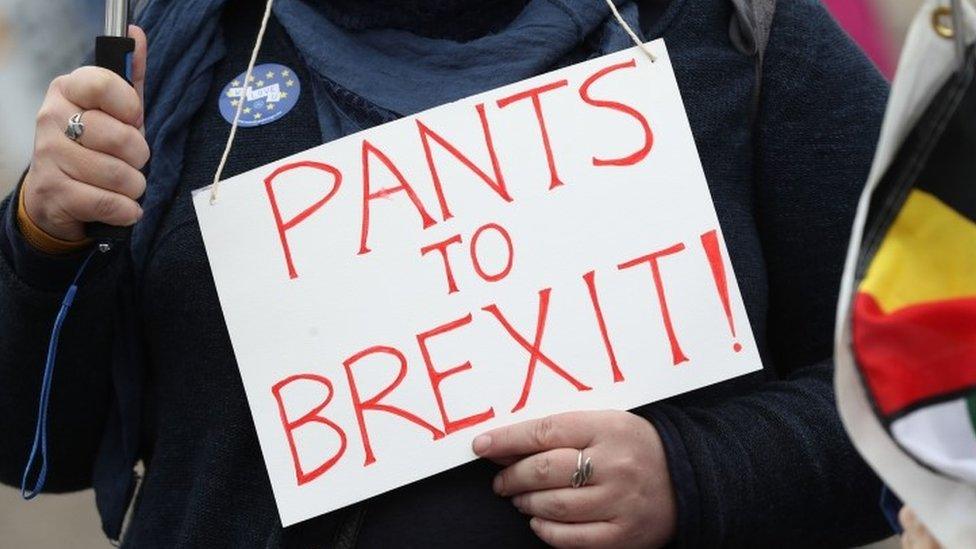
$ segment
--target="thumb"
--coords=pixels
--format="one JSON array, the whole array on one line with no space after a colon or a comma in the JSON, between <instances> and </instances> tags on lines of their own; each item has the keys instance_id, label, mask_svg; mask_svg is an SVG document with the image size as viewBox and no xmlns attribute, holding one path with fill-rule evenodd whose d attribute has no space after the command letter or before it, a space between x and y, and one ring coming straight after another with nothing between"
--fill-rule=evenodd
<instances>
[{"instance_id":1,"label":"thumb","mask_svg":"<svg viewBox=\"0 0 976 549\"><path fill-rule=\"evenodd\" d=\"M128 30L128 34L135 42L135 48L132 61L132 84L140 99L143 100L144 94L144 88L147 60L147 39L143 30L139 27L135 25L129 25Z\"/></svg>"}]
</instances>

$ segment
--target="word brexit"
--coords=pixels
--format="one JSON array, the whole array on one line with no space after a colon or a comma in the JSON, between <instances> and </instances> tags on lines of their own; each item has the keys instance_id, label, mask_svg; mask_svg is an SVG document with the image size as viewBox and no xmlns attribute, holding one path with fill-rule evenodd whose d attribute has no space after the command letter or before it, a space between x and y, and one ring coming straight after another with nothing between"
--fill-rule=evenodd
<instances>
[{"instance_id":1,"label":"word brexit","mask_svg":"<svg viewBox=\"0 0 976 549\"><path fill-rule=\"evenodd\" d=\"M408 361L404 352L390 345L376 345L359 351L342 361L365 458L364 467L376 461L365 419L367 411L391 414L431 432L435 441L460 430L488 421L496 416L494 408L459 419L450 419L440 385L448 378L471 369L471 361L441 371L432 361L429 343L435 337L446 336L471 324L475 316L470 313L415 335L417 350L422 357L431 392L440 414L438 427L406 409L383 401L399 386L408 373ZM347 438L345 429L329 419L324 411L334 396L333 382L324 375L305 373L290 376L275 384L271 389L279 408L281 422L291 449L297 484L301 485L316 479L333 466L345 454ZM538 366L544 366L578 391L589 391L594 388L573 375L541 349L549 315L552 287L546 287L538 291L538 308L534 329L523 332L514 327L496 303L486 305L478 312L497 321L498 325L511 339L511 343L528 354L528 362L516 402L509 412L515 414L526 406ZM649 268L650 290L656 297L661 319L667 335L673 366L690 360L682 348L671 319L660 261L668 256L684 251L685 243L677 244L622 263L615 268L622 270L641 267ZM591 304L594 324L606 354L607 371L600 381L619 383L626 380L617 358L601 305L596 283L596 271L592 270L582 275L581 280ZM317 423L333 431L342 443L311 471L305 471L298 454L295 430ZM728 286L715 230L700 235L701 246L708 260L720 300L733 337L735 328L728 295ZM324 388L324 398L298 418L290 418L282 394L287 386L300 382L314 382ZM397 365L397 372L386 386L368 398L361 396L357 383L357 374L370 359L390 361ZM505 269L497 275L481 275L487 281L494 281L504 277L512 265L510 256ZM738 341L731 344L734 353L743 350ZM478 387L471 386L466 392L477 395ZM476 256L472 255L474 269L478 270Z\"/></svg>"},{"instance_id":2,"label":"word brexit","mask_svg":"<svg viewBox=\"0 0 976 549\"><path fill-rule=\"evenodd\" d=\"M628 409L759 369L761 365L664 42L648 44L659 55L653 63L637 47L493 90L331 142L223 182L215 205L200 191L194 201L227 325L283 523L287 525L322 514L474 459L469 442L481 430L567 410L608 408Z\"/></svg>"}]
</instances>

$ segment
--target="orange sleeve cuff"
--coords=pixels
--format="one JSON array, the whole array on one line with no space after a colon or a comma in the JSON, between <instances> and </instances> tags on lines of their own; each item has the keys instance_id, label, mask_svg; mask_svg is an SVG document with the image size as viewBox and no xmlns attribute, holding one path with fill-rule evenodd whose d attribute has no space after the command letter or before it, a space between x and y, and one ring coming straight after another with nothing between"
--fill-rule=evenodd
<instances>
[{"instance_id":1,"label":"orange sleeve cuff","mask_svg":"<svg viewBox=\"0 0 976 549\"><path fill-rule=\"evenodd\" d=\"M50 235L34 223L27 214L24 204L24 192L22 186L18 195L17 217L17 224L26 241L37 250L50 254L64 254L80 250L90 245L90 239L85 239L78 241L66 241Z\"/></svg>"}]
</instances>

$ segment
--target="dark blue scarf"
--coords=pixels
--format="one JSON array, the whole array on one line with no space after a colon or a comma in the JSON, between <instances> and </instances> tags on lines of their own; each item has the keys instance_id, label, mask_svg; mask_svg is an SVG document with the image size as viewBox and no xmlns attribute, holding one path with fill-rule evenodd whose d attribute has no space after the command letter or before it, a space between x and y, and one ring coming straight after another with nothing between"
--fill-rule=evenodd
<instances>
[{"instance_id":1,"label":"dark blue scarf","mask_svg":"<svg viewBox=\"0 0 976 549\"><path fill-rule=\"evenodd\" d=\"M589 40L593 54L609 53L632 45L610 15L604 0L531 0L513 21L498 32L466 42L426 38L405 31L385 29L351 30L331 22L311 0L277 0L274 12L317 79L312 84L324 142L363 129L340 115L327 94L326 81L339 85L380 108L396 115L406 115L526 78L572 61L581 44ZM190 123L211 89L214 66L226 56L220 17L226 0L151 0L137 18L148 37L149 52L145 90L147 140L154 155L147 171L148 187L143 202L144 216L132 233L131 247L123 256L124 277L119 288L115 345L112 368L115 400L94 469L96 500L105 533L112 539L120 538L122 523L136 486L133 467L139 457L143 363L146 359L140 345L137 291L151 242L178 187ZM637 8L632 0L615 0L627 22L637 30ZM248 60L240 59L242 71Z\"/></svg>"}]
</instances>

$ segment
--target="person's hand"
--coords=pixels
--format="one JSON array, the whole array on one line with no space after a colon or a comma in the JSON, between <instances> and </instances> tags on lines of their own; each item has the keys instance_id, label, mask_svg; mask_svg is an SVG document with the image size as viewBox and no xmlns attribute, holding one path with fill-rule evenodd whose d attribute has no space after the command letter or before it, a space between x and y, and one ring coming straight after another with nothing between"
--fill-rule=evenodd
<instances>
[{"instance_id":1,"label":"person's hand","mask_svg":"<svg viewBox=\"0 0 976 549\"><path fill-rule=\"evenodd\" d=\"M144 193L146 182L140 170L149 159L149 148L142 132L143 120L142 92L145 74L147 49L145 33L137 27L129 26L129 35L136 41L132 69L133 86L107 69L91 66L83 67L53 80L37 116L33 158L23 186L25 213L36 226L50 235L63 240L76 241L84 239L84 222L100 222L121 226L133 225L143 213L136 200ZM82 111L83 134L76 142L64 135L69 118Z\"/></svg>"},{"instance_id":2,"label":"person's hand","mask_svg":"<svg viewBox=\"0 0 976 549\"><path fill-rule=\"evenodd\" d=\"M676 503L661 440L655 428L647 421L629 412L601 411L564 413L493 430L477 437L472 444L477 455L507 466L495 477L493 487L499 495L512 498L512 503L523 513L531 516L530 526L543 541L556 547L658 547L668 542L674 536L676 525ZM578 488L571 487L580 449L591 461L593 469L588 483Z\"/></svg>"},{"instance_id":3,"label":"person's hand","mask_svg":"<svg viewBox=\"0 0 976 549\"><path fill-rule=\"evenodd\" d=\"M936 541L914 513L909 507L903 506L899 513L899 521L904 529L904 532L901 537L901 541L903 549L941 549L940 544Z\"/></svg>"}]
</instances>

